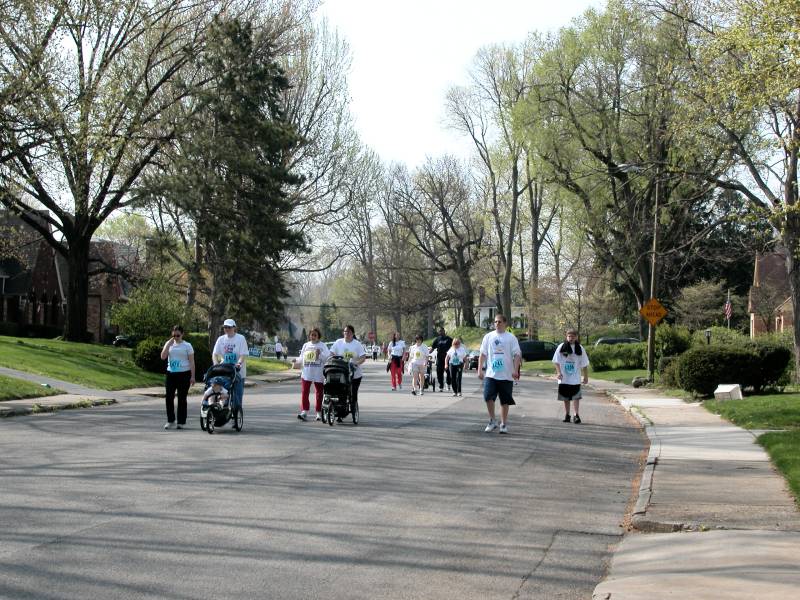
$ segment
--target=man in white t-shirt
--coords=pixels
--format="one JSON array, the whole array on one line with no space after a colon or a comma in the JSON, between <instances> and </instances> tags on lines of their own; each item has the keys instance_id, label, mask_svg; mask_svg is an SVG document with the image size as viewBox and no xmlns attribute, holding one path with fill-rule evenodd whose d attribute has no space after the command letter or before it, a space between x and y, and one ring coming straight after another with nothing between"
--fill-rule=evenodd
<instances>
[{"instance_id":1,"label":"man in white t-shirt","mask_svg":"<svg viewBox=\"0 0 800 600\"><path fill-rule=\"evenodd\" d=\"M513 382L520 378L521 352L518 340L514 335L506 331L507 321L505 316L501 314L496 314L494 322L496 329L485 335L481 343L478 367L478 378L484 381L484 395L490 420L484 431L489 432L497 429L498 425L495 419L495 402L499 394L501 406L501 420L499 426L499 433L508 434L508 427L507 423L509 406L515 404L513 397ZM486 365L486 372L482 371Z\"/></svg>"},{"instance_id":2,"label":"man in white t-shirt","mask_svg":"<svg viewBox=\"0 0 800 600\"><path fill-rule=\"evenodd\" d=\"M246 375L246 366L245 361L249 352L246 340L243 335L236 333L236 324L234 320L229 318L224 321L223 326L224 333L216 341L212 352L214 364L219 364L223 363L230 364L235 364L239 369L239 375L237 384L234 391L235 399L238 406L242 406L243 398L244 383Z\"/></svg>"}]
</instances>

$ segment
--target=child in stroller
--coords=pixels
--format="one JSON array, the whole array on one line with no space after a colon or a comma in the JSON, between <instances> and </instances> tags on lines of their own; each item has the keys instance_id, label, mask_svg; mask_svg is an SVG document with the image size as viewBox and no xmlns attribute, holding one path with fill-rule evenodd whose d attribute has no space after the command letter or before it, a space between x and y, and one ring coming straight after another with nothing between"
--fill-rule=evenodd
<instances>
[{"instance_id":1,"label":"child in stroller","mask_svg":"<svg viewBox=\"0 0 800 600\"><path fill-rule=\"evenodd\" d=\"M200 423L202 429L210 434L214 433L216 427L221 427L232 420L234 429L241 431L243 427L243 411L235 392L236 388L235 384L238 377L238 369L232 364L218 364L209 368L204 377L206 388L201 406Z\"/></svg>"},{"instance_id":2,"label":"child in stroller","mask_svg":"<svg viewBox=\"0 0 800 600\"><path fill-rule=\"evenodd\" d=\"M424 379L423 389L426 390L431 387L433 392L435 392L436 380L435 372L434 372L436 361L436 350L434 350L428 357Z\"/></svg>"},{"instance_id":3,"label":"child in stroller","mask_svg":"<svg viewBox=\"0 0 800 600\"><path fill-rule=\"evenodd\" d=\"M351 363L340 356L332 355L326 362L323 368L324 383L323 389L322 420L333 426L335 417L338 422L342 422L343 418L350 414L354 424L358 424L359 420L358 402L352 398L352 377L355 369Z\"/></svg>"}]
</instances>

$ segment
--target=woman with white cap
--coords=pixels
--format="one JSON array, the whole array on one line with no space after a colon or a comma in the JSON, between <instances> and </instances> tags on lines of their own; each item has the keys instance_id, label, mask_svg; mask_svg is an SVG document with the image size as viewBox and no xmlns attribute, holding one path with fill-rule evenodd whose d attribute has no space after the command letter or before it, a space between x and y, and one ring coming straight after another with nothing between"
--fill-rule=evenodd
<instances>
[{"instance_id":1,"label":"woman with white cap","mask_svg":"<svg viewBox=\"0 0 800 600\"><path fill-rule=\"evenodd\" d=\"M238 382L235 391L235 395L238 399L238 405L242 407L243 399L243 394L246 371L245 361L249 351L246 340L243 335L236 333L236 324L234 320L229 318L224 321L223 326L224 333L217 339L212 352L214 364L224 363L229 364L235 364L239 369L239 373Z\"/></svg>"}]
</instances>

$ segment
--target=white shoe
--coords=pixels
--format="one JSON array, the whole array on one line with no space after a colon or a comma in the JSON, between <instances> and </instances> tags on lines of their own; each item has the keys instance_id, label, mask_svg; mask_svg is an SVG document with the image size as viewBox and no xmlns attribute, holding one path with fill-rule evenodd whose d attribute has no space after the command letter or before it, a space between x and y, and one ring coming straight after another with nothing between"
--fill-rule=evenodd
<instances>
[{"instance_id":1,"label":"white shoe","mask_svg":"<svg viewBox=\"0 0 800 600\"><path fill-rule=\"evenodd\" d=\"M485 428L484 432L490 432L494 431L498 427L497 423L493 420L491 420L487 425Z\"/></svg>"},{"instance_id":2,"label":"white shoe","mask_svg":"<svg viewBox=\"0 0 800 600\"><path fill-rule=\"evenodd\" d=\"M458 393L459 398L460 397L463 397L463 393Z\"/></svg>"},{"instance_id":3,"label":"white shoe","mask_svg":"<svg viewBox=\"0 0 800 600\"><path fill-rule=\"evenodd\" d=\"M508 432L508 428L506 424L504 423L503 422L500 426L499 431L500 434L507 434Z\"/></svg>"},{"instance_id":4,"label":"white shoe","mask_svg":"<svg viewBox=\"0 0 800 600\"><path fill-rule=\"evenodd\" d=\"M320 421L322 420L322 416L320 412L317 412L316 414L315 421Z\"/></svg>"},{"instance_id":5,"label":"white shoe","mask_svg":"<svg viewBox=\"0 0 800 600\"><path fill-rule=\"evenodd\" d=\"M453 393L452 396L453 397L457 397L458 395L457 393Z\"/></svg>"},{"instance_id":6,"label":"white shoe","mask_svg":"<svg viewBox=\"0 0 800 600\"><path fill-rule=\"evenodd\" d=\"M393 387L392 386L391 391L396 391L396 389L397 388Z\"/></svg>"},{"instance_id":7,"label":"white shoe","mask_svg":"<svg viewBox=\"0 0 800 600\"><path fill-rule=\"evenodd\" d=\"M302 410L297 416L298 419L301 420L305 421L306 419L306 414L307 414L305 410Z\"/></svg>"},{"instance_id":8,"label":"white shoe","mask_svg":"<svg viewBox=\"0 0 800 600\"><path fill-rule=\"evenodd\" d=\"M166 430L173 429L177 426L176 425L174 422L167 422L164 426L165 431Z\"/></svg>"}]
</instances>

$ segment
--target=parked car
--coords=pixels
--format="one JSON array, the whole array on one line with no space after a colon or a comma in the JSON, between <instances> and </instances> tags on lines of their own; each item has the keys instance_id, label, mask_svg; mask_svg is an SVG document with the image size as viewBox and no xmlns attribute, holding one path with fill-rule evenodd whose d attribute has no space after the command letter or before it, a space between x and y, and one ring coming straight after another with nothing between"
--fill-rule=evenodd
<instances>
[{"instance_id":1,"label":"parked car","mask_svg":"<svg viewBox=\"0 0 800 600\"><path fill-rule=\"evenodd\" d=\"M465 360L468 371L473 369L477 370L478 366L479 358L480 354L480 350L472 350L467 354L466 361Z\"/></svg>"},{"instance_id":2,"label":"parked car","mask_svg":"<svg viewBox=\"0 0 800 600\"><path fill-rule=\"evenodd\" d=\"M116 347L124 347L131 348L135 347L139 340L135 336L123 335L117 335L113 341L112 340L112 345Z\"/></svg>"},{"instance_id":3,"label":"parked car","mask_svg":"<svg viewBox=\"0 0 800 600\"><path fill-rule=\"evenodd\" d=\"M552 342L541 341L537 340L532 340L530 341L524 341L520 342L520 348L523 360L527 361L544 360L551 360L556 350L558 345Z\"/></svg>"},{"instance_id":4,"label":"parked car","mask_svg":"<svg viewBox=\"0 0 800 600\"><path fill-rule=\"evenodd\" d=\"M605 345L621 344L630 343L640 343L641 340L636 338L626 337L601 337L595 342L594 346Z\"/></svg>"}]
</instances>

